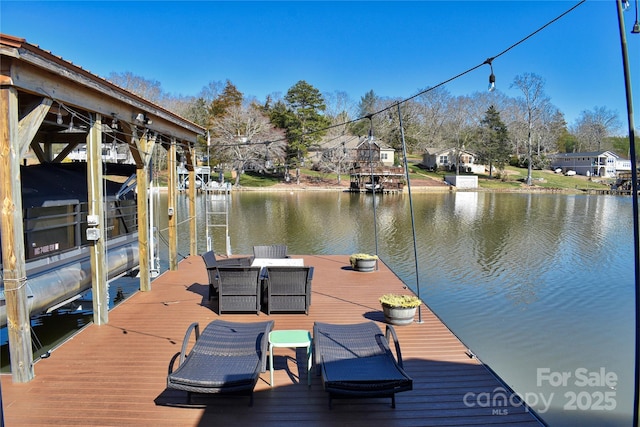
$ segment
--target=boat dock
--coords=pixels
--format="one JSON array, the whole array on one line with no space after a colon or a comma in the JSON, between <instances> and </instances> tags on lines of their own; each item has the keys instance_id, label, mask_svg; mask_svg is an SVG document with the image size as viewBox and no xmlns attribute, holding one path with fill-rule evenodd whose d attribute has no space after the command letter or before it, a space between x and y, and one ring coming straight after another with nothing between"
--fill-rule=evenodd
<instances>
[{"instance_id":1,"label":"boat dock","mask_svg":"<svg viewBox=\"0 0 640 427\"><path fill-rule=\"evenodd\" d=\"M500 398L515 400L491 369L469 355L469 351L426 305L421 306L421 322L395 327L401 347L405 370L413 379L413 390L396 394L396 409L391 408L389 399L335 399L331 409L320 378L313 371L311 387L306 384L305 349L277 348L274 356L275 384L271 387L268 368L255 386L254 403L250 408L247 396L195 395L193 405L187 405L187 393L165 388L169 361L180 349L186 328L193 322L199 322L202 328L215 319L250 322L270 319L275 321L274 329L312 329L315 321L334 323L357 323L373 319L384 331L385 324L378 299L382 294L406 292L404 283L381 261L377 272L363 273L351 270L348 255L293 255L314 268L310 314L218 314L216 300L209 302L207 274L201 256L192 256L180 261L177 271L168 271L153 280L150 291L136 293L109 312L108 323L100 326L91 324L34 365L35 378L28 383L14 384L10 375L0 375L3 412L5 425L179 426L228 425L290 426L303 425L465 426L469 425L544 426L529 409ZM487 406L487 401L504 406Z\"/></svg>"}]
</instances>

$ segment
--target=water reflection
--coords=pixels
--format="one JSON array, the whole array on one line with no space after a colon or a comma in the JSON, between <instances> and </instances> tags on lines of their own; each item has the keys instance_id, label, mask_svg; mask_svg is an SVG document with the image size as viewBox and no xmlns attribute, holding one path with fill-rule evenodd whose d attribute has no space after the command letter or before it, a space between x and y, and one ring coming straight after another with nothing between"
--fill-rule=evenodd
<instances>
[{"instance_id":1,"label":"water reflection","mask_svg":"<svg viewBox=\"0 0 640 427\"><path fill-rule=\"evenodd\" d=\"M614 197L541 195L537 194L445 193L441 194L419 194L414 197L421 295L458 336L518 391L555 394L555 400L544 418L554 425L575 425L576 416L581 425L602 425L602 418L568 414L564 407L564 389L538 387L536 382L537 368L548 368L554 371L573 371L579 367L596 371L601 365L617 373L621 380L616 391L616 409L606 421L615 426L617 416L630 414L632 389L633 293L630 199ZM373 252L375 248L371 194L310 193L241 193L232 196L230 231L232 252L246 255L254 244L285 243L293 254L348 254L354 252ZM379 255L407 285L415 289L416 280L409 206L406 196L378 196L376 207ZM215 251L224 251L224 239L219 234L213 238Z\"/></svg>"}]
</instances>

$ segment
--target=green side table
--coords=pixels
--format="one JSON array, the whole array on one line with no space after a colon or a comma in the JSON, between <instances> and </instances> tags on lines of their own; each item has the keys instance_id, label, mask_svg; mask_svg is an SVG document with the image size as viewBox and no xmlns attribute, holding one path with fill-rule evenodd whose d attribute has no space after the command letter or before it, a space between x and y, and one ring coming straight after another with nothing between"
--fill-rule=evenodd
<instances>
[{"instance_id":1,"label":"green side table","mask_svg":"<svg viewBox=\"0 0 640 427\"><path fill-rule=\"evenodd\" d=\"M312 362L311 353L311 333L306 330L277 330L269 332L269 351L270 373L270 383L272 388L274 386L273 371L273 349L278 347L291 348L306 347L307 351L307 382L310 387L311 383L311 366Z\"/></svg>"}]
</instances>

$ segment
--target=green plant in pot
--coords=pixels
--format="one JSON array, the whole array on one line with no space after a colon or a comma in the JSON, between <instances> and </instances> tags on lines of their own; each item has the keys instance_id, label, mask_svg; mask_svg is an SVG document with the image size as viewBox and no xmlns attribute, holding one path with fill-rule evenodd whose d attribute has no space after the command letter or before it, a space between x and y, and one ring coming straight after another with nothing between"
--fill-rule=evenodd
<instances>
[{"instance_id":1,"label":"green plant in pot","mask_svg":"<svg viewBox=\"0 0 640 427\"><path fill-rule=\"evenodd\" d=\"M417 309L422 303L422 302L416 295L385 294L378 299L382 305L384 316L386 322L395 325L406 325L412 323Z\"/></svg>"},{"instance_id":2,"label":"green plant in pot","mask_svg":"<svg viewBox=\"0 0 640 427\"><path fill-rule=\"evenodd\" d=\"M377 255L368 254L364 253L355 253L350 256L350 263L353 269L357 271L363 271L367 272L374 271L376 266L376 263L378 259Z\"/></svg>"}]
</instances>

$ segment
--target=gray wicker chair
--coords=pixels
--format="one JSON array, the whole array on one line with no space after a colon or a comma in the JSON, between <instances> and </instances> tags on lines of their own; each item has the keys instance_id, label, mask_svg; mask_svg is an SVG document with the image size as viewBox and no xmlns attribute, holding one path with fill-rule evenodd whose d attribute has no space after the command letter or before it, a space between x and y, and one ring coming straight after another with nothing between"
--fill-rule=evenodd
<instances>
[{"instance_id":1,"label":"gray wicker chair","mask_svg":"<svg viewBox=\"0 0 640 427\"><path fill-rule=\"evenodd\" d=\"M206 267L208 276L209 286L208 300L210 300L218 295L218 281L217 268L220 266L250 266L252 260L248 257L240 258L233 258L218 260L215 255L214 251L208 251L201 255Z\"/></svg>"},{"instance_id":2,"label":"gray wicker chair","mask_svg":"<svg viewBox=\"0 0 640 427\"><path fill-rule=\"evenodd\" d=\"M288 249L286 245L261 245L257 246L253 246L253 250L254 258L268 258L272 259L277 258L288 258Z\"/></svg>"},{"instance_id":3,"label":"gray wicker chair","mask_svg":"<svg viewBox=\"0 0 640 427\"><path fill-rule=\"evenodd\" d=\"M261 267L237 267L217 266L219 314L226 312L255 312L259 314L261 307L261 292L260 279Z\"/></svg>"},{"instance_id":4,"label":"gray wicker chair","mask_svg":"<svg viewBox=\"0 0 640 427\"><path fill-rule=\"evenodd\" d=\"M333 398L358 397L390 397L392 401L391 406L395 409L395 393L412 390L413 382L404 370L400 348L395 331L391 325L387 325L386 336L382 334L380 329L374 322L340 325L315 322L313 335L316 367L321 371L324 389L329 393L329 407ZM389 348L389 340L393 337L397 357L397 361Z\"/></svg>"},{"instance_id":5,"label":"gray wicker chair","mask_svg":"<svg viewBox=\"0 0 640 427\"><path fill-rule=\"evenodd\" d=\"M308 315L308 311L311 303L311 287L313 272L313 267L297 267L293 266L279 267L266 267L265 283L267 298L267 313L283 311L292 312L303 312Z\"/></svg>"},{"instance_id":6,"label":"gray wicker chair","mask_svg":"<svg viewBox=\"0 0 640 427\"><path fill-rule=\"evenodd\" d=\"M198 322L191 324L186 332L180 352L173 356L169 365L167 381L167 388L187 391L188 403L192 402L192 393L232 393L250 395L250 407L253 403L253 391L261 372L266 371L266 360L269 332L273 329L274 321L244 323L215 320L208 325L200 335ZM196 340L190 352L186 352L194 332ZM179 365L174 372L175 362L179 357Z\"/></svg>"}]
</instances>

